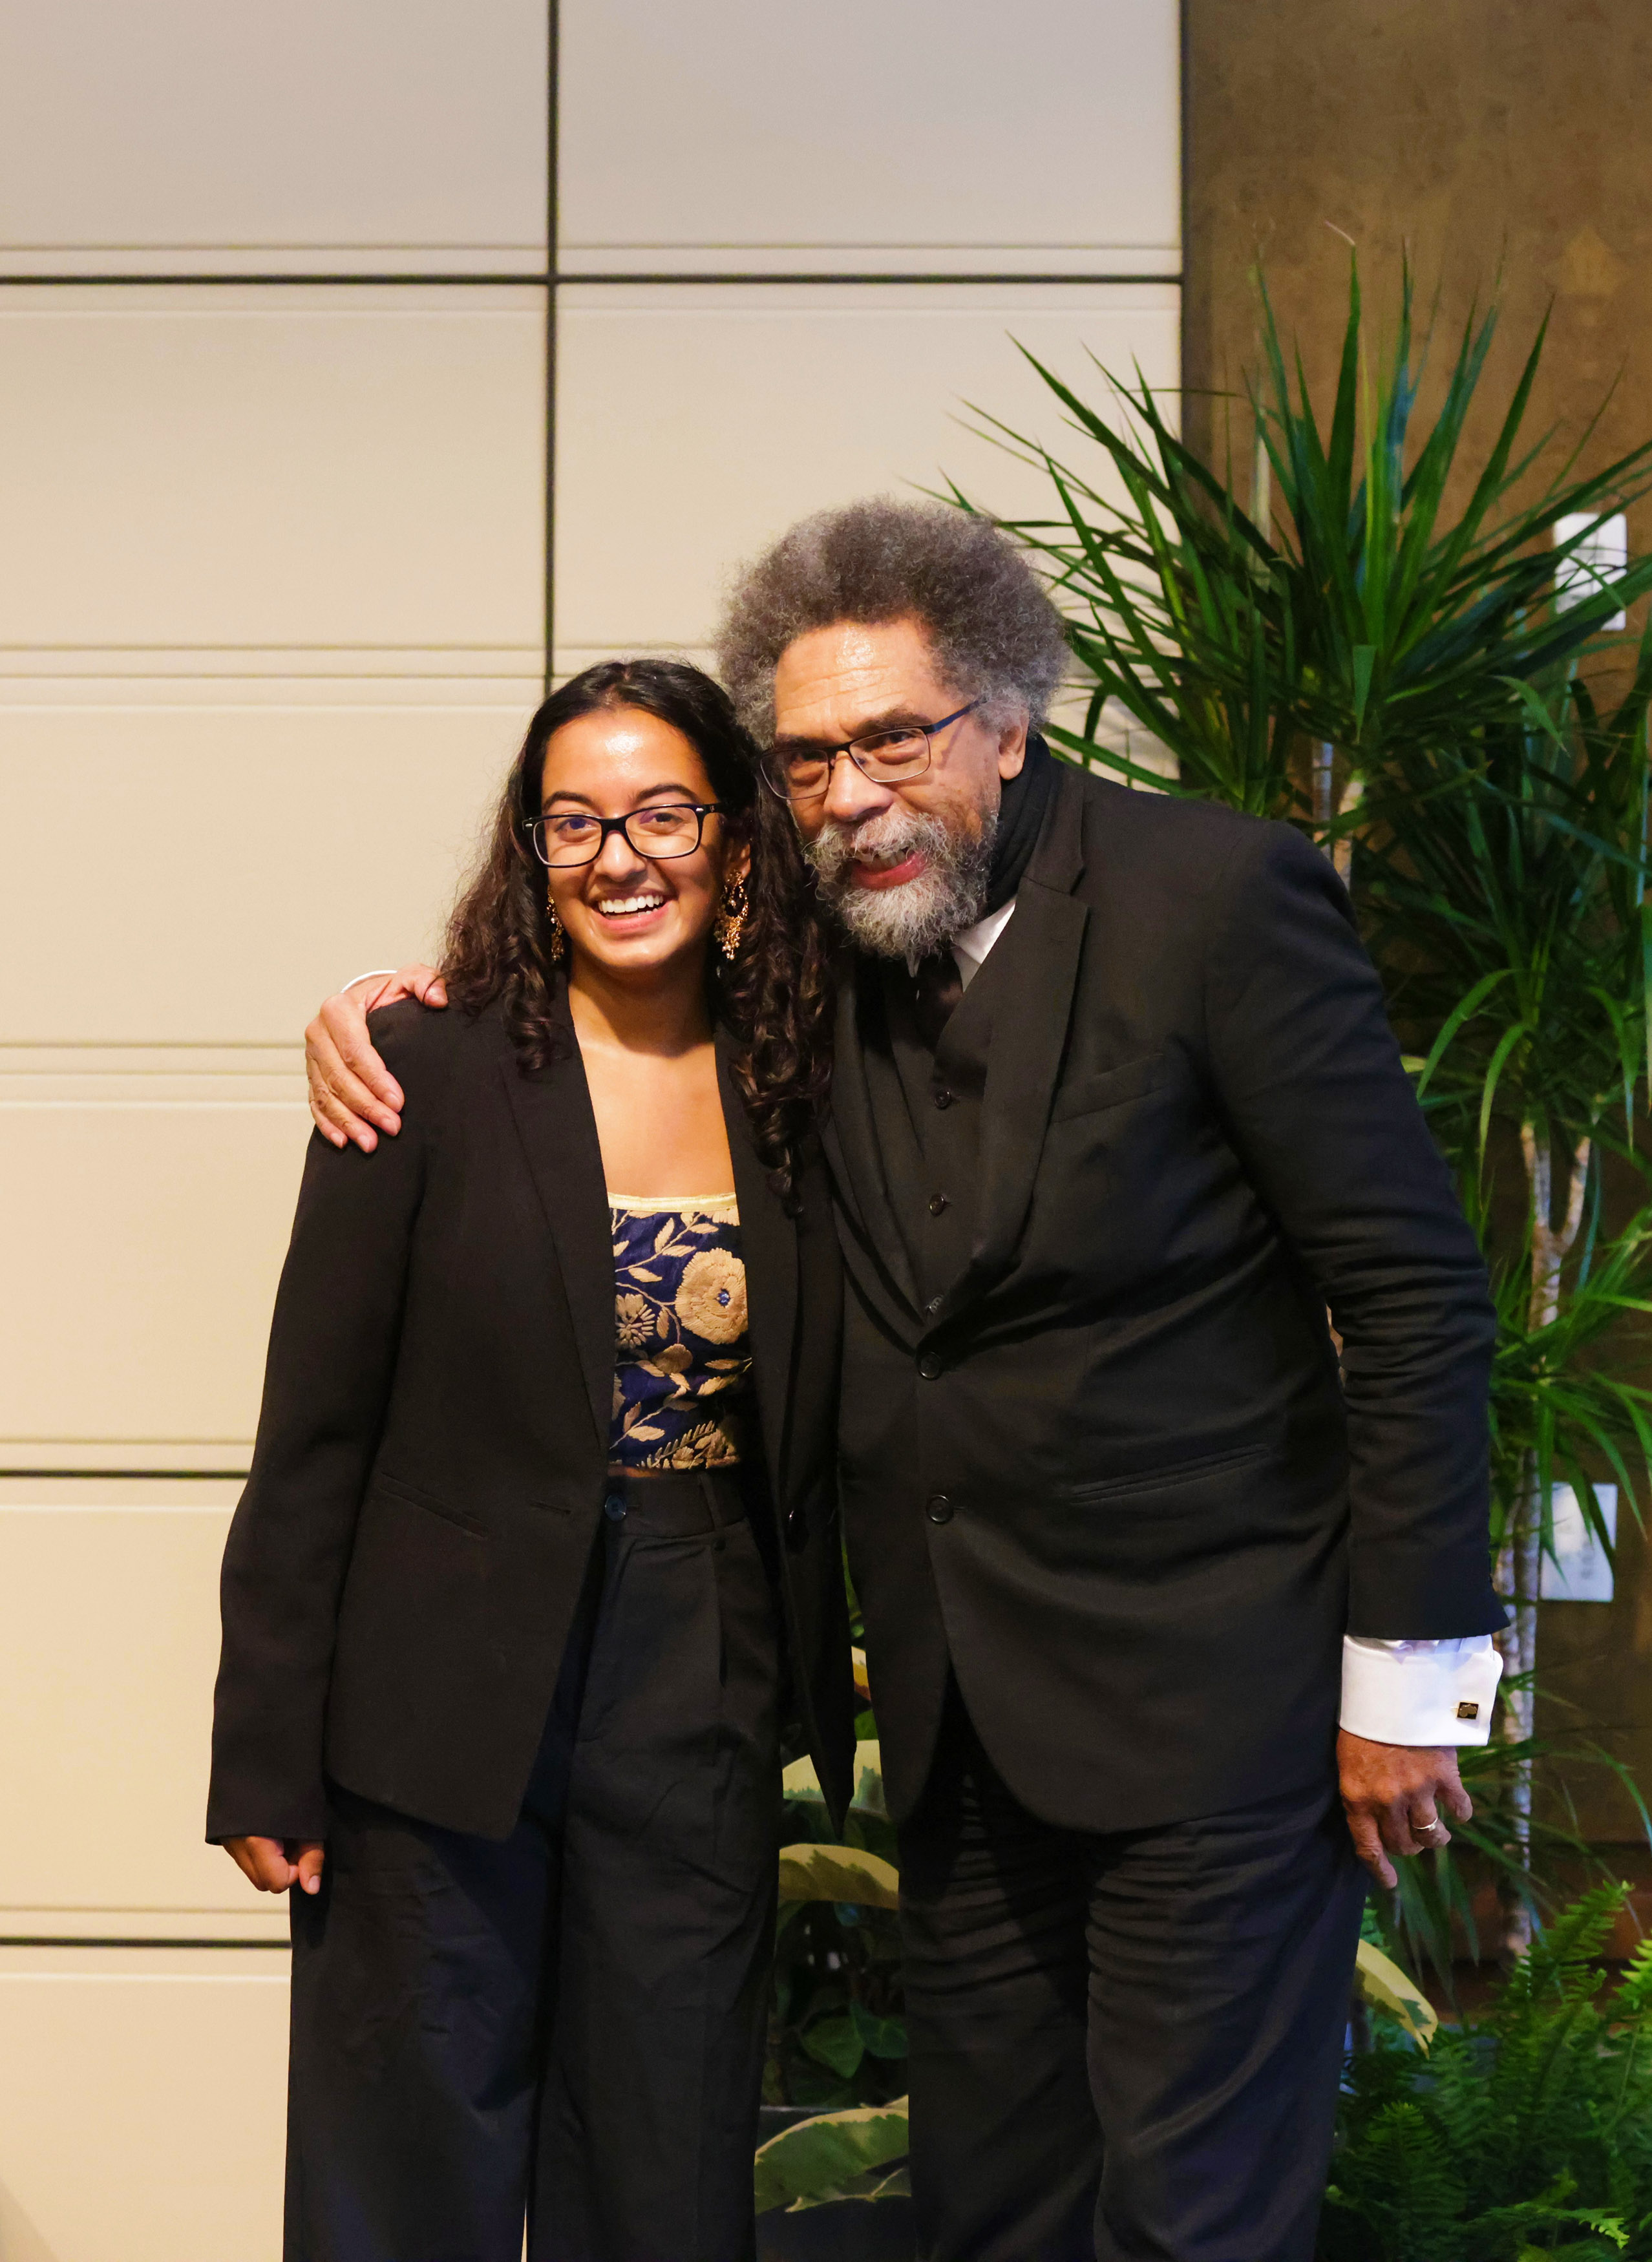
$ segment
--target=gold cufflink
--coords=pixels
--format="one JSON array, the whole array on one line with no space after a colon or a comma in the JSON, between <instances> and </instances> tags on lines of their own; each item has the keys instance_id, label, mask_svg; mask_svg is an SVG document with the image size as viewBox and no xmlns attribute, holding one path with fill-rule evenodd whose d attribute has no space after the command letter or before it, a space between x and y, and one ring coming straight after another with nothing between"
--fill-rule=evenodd
<instances>
[{"instance_id":1,"label":"gold cufflink","mask_svg":"<svg viewBox=\"0 0 1652 2262\"><path fill-rule=\"evenodd\" d=\"M1456 1709L1456 1717L1461 1719L1474 1720L1477 1719L1480 1709L1478 1704L1474 1702L1460 1702Z\"/></svg>"}]
</instances>

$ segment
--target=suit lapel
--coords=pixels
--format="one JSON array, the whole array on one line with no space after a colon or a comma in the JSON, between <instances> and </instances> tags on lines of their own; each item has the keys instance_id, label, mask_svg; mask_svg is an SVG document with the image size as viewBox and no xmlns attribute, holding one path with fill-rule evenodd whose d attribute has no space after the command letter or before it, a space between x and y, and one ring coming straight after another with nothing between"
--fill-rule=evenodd
<instances>
[{"instance_id":1,"label":"suit lapel","mask_svg":"<svg viewBox=\"0 0 1652 2262\"><path fill-rule=\"evenodd\" d=\"M764 1450L776 1503L783 1509L786 1429L798 1309L798 1273L796 1226L785 1212L754 1145L749 1119L731 1073L731 1042L720 1028L717 1037L718 1083L727 1131L739 1214L741 1250L747 1274L749 1335Z\"/></svg>"},{"instance_id":2,"label":"suit lapel","mask_svg":"<svg viewBox=\"0 0 1652 2262\"><path fill-rule=\"evenodd\" d=\"M884 1272L915 1314L919 1301L916 1279L891 1196L874 1113L866 1054L867 1019L874 1011L880 973L876 962L851 959L840 980L830 1104L822 1140L840 1199L852 1232L873 1262Z\"/></svg>"},{"instance_id":3,"label":"suit lapel","mask_svg":"<svg viewBox=\"0 0 1652 2262\"><path fill-rule=\"evenodd\" d=\"M545 1069L523 1076L512 1057L498 1063L531 1177L552 1235L574 1326L594 1422L606 1453L611 1429L615 1347L615 1286L612 1235L600 1146L579 1047L568 1025L562 1055Z\"/></svg>"},{"instance_id":4,"label":"suit lapel","mask_svg":"<svg viewBox=\"0 0 1652 2262\"><path fill-rule=\"evenodd\" d=\"M1076 776L1060 776L1039 843L1016 897L1015 911L979 977L998 986L981 1114L976 1225L970 1264L946 1300L945 1317L1002 1275L1013 1261L1033 1194L1054 1091L1060 1070L1089 911L1072 893L1082 871L1082 795Z\"/></svg>"}]
</instances>

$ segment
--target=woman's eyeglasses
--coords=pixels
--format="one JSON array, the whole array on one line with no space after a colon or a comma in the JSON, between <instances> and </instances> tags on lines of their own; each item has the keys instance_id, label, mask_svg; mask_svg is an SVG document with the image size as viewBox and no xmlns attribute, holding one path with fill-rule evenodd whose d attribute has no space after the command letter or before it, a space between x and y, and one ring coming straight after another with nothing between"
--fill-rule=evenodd
<instances>
[{"instance_id":1,"label":"woman's eyeglasses","mask_svg":"<svg viewBox=\"0 0 1652 2262\"><path fill-rule=\"evenodd\" d=\"M722 803L702 804L653 803L619 817L603 818L581 811L562 810L526 821L524 826L537 858L550 868L563 868L592 863L599 857L610 833L621 833L634 854L650 861L667 861L692 854L701 845L705 818L723 810Z\"/></svg>"},{"instance_id":2,"label":"woman's eyeglasses","mask_svg":"<svg viewBox=\"0 0 1652 2262\"><path fill-rule=\"evenodd\" d=\"M828 792L833 763L845 754L875 784L893 784L922 774L931 766L933 736L974 710L977 699L931 724L886 728L830 747L780 745L771 748L762 760L761 774L773 793L790 803L804 803L823 797Z\"/></svg>"}]
</instances>

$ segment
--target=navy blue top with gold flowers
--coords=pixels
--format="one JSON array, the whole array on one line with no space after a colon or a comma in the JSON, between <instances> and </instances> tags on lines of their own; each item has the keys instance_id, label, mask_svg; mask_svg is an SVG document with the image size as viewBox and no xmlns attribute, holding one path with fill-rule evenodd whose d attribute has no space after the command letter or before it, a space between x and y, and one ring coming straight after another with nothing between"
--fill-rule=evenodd
<instances>
[{"instance_id":1,"label":"navy blue top with gold flowers","mask_svg":"<svg viewBox=\"0 0 1652 2262\"><path fill-rule=\"evenodd\" d=\"M753 1403L746 1284L735 1195L689 1200L610 1197L616 1287L617 1348L610 1455L615 1465L635 1470L679 1470L731 1466L743 1459Z\"/></svg>"}]
</instances>

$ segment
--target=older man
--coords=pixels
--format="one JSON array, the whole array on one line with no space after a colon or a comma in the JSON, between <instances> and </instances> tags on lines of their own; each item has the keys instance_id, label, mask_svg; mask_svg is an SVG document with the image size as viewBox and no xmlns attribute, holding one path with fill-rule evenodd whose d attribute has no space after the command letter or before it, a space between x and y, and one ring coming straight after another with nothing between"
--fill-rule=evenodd
<instances>
[{"instance_id":1,"label":"older man","mask_svg":"<svg viewBox=\"0 0 1652 2262\"><path fill-rule=\"evenodd\" d=\"M843 1502L902 1855L914 2197L927 2262L1309 2262L1323 2186L1363 1879L1449 1834L1439 1812L1468 1816L1453 1747L1484 1740L1497 1679L1487 1545L1484 1391L1494 1325L1478 1255L1410 1088L1335 872L1294 830L1107 783L1054 761L1035 732L1064 660L1060 624L1028 567L991 527L937 508L875 501L805 522L749 570L731 601L722 666L848 941L827 1141L850 1287L841 1429ZM338 998L313 1031L317 1115L365 1138L395 1120L357 1005Z\"/></svg>"}]
</instances>

